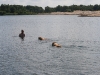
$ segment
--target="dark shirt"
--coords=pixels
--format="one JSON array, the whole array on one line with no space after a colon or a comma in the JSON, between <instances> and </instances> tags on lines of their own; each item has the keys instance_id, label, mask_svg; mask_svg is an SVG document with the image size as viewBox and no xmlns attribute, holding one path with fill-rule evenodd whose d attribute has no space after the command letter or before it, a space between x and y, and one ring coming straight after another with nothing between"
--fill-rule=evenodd
<instances>
[{"instance_id":1,"label":"dark shirt","mask_svg":"<svg viewBox=\"0 0 100 75\"><path fill-rule=\"evenodd\" d=\"M24 38L25 36L26 35L21 33L20 32L19 37Z\"/></svg>"}]
</instances>

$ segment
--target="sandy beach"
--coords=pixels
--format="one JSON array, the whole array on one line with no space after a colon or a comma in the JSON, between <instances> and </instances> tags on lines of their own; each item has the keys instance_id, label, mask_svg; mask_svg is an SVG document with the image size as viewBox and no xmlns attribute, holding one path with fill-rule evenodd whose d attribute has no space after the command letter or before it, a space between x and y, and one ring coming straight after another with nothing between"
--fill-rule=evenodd
<instances>
[{"instance_id":1,"label":"sandy beach","mask_svg":"<svg viewBox=\"0 0 100 75\"><path fill-rule=\"evenodd\" d=\"M79 15L81 17L100 17L100 11L83 11L77 10L79 11L67 12L57 12L45 13L42 15Z\"/></svg>"}]
</instances>

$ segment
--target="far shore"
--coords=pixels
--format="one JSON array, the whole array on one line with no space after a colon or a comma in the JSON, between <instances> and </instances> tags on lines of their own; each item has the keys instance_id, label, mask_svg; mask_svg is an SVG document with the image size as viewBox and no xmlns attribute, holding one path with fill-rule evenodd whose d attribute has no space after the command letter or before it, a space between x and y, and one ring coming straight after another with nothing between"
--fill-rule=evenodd
<instances>
[{"instance_id":1,"label":"far shore","mask_svg":"<svg viewBox=\"0 0 100 75\"><path fill-rule=\"evenodd\" d=\"M100 17L100 11L83 11L77 10L79 11L67 12L57 12L45 13L40 14L42 13L38 14L40 15L79 15L81 17Z\"/></svg>"}]
</instances>

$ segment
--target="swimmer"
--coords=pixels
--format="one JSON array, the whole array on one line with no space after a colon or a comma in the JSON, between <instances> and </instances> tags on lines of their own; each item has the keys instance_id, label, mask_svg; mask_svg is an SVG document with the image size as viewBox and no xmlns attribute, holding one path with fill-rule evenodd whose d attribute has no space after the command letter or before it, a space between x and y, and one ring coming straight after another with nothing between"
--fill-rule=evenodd
<instances>
[{"instance_id":1,"label":"swimmer","mask_svg":"<svg viewBox=\"0 0 100 75\"><path fill-rule=\"evenodd\" d=\"M53 41L52 46L58 47L61 47L61 45L55 42L54 43Z\"/></svg>"},{"instance_id":2,"label":"swimmer","mask_svg":"<svg viewBox=\"0 0 100 75\"><path fill-rule=\"evenodd\" d=\"M20 32L19 37L21 37L23 39L25 37L24 30L21 30L21 34Z\"/></svg>"},{"instance_id":3,"label":"swimmer","mask_svg":"<svg viewBox=\"0 0 100 75\"><path fill-rule=\"evenodd\" d=\"M38 40L45 40L47 38L39 37L38 36Z\"/></svg>"}]
</instances>

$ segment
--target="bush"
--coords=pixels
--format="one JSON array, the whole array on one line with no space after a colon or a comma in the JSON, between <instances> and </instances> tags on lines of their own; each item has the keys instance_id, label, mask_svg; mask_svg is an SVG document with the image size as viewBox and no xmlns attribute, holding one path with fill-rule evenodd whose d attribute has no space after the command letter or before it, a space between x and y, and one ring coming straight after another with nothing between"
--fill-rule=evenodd
<instances>
[{"instance_id":1,"label":"bush","mask_svg":"<svg viewBox=\"0 0 100 75\"><path fill-rule=\"evenodd\" d=\"M6 12L4 11L0 11L0 15L6 15Z\"/></svg>"}]
</instances>

